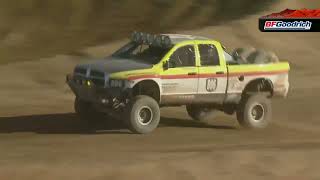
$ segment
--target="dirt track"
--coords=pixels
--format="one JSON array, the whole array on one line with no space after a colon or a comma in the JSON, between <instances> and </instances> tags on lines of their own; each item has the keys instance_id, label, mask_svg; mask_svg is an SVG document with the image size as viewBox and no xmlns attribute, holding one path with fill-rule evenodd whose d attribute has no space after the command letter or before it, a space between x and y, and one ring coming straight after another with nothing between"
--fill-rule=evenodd
<instances>
[{"instance_id":1,"label":"dirt track","mask_svg":"<svg viewBox=\"0 0 320 180\"><path fill-rule=\"evenodd\" d=\"M222 115L207 124L193 122L186 114L183 108L166 108L162 110L161 126L152 134L143 136L131 134L118 122L112 120L100 125L101 129L95 134L87 134L82 131L82 126L72 112L73 96L64 83L64 76L77 63L83 58L62 55L37 61L18 63L0 66L0 135L0 179L136 179L241 179L282 179L299 180L320 179L320 173L318 169L320 163L320 139L319 102L320 80L319 65L320 49L319 45L320 33L259 33L257 27L257 18L261 15L255 15L242 20L215 27L210 27L195 31L185 33L208 36L224 42L226 46L233 48L245 45L251 45L275 51L281 58L290 60L292 70L290 74L291 90L287 100L274 100L274 114L273 123L269 128L259 131L250 131L240 129L234 118ZM100 56L111 51L118 46L121 42L113 44L89 48L83 51L93 56ZM291 1L274 6L274 10L281 10L286 7L304 7L306 5Z\"/></svg>"}]
</instances>

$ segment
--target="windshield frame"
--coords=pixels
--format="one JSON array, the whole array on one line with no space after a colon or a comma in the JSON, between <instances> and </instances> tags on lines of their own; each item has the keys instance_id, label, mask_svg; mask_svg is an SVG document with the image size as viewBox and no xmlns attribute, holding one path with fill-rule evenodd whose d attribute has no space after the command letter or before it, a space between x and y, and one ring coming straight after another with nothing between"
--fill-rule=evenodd
<instances>
[{"instance_id":1,"label":"windshield frame","mask_svg":"<svg viewBox=\"0 0 320 180\"><path fill-rule=\"evenodd\" d=\"M113 53L111 56L116 58L123 59L128 59L132 60L149 64L155 65L161 62L164 57L168 54L171 49L172 48L164 48L156 46L154 46L142 43L138 43L131 41L126 44ZM139 51L135 53L134 55L134 51Z\"/></svg>"}]
</instances>

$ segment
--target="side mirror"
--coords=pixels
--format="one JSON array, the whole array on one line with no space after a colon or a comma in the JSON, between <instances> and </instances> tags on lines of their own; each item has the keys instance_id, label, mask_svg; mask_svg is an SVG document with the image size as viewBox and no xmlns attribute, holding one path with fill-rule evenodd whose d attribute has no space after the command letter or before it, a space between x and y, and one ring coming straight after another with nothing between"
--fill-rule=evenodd
<instances>
[{"instance_id":1,"label":"side mirror","mask_svg":"<svg viewBox=\"0 0 320 180\"><path fill-rule=\"evenodd\" d=\"M176 63L173 61L167 60L169 61L164 62L163 64L163 68L164 70L168 70L170 68L175 68L176 67Z\"/></svg>"},{"instance_id":2,"label":"side mirror","mask_svg":"<svg viewBox=\"0 0 320 180\"><path fill-rule=\"evenodd\" d=\"M168 70L169 68L169 61L167 61L163 63L163 70Z\"/></svg>"}]
</instances>

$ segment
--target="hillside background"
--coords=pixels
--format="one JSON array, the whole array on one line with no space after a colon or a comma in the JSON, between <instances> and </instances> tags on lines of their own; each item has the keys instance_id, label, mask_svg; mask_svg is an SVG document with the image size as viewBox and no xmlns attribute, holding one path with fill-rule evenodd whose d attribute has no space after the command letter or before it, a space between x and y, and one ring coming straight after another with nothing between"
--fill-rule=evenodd
<instances>
[{"instance_id":1,"label":"hillside background","mask_svg":"<svg viewBox=\"0 0 320 180\"><path fill-rule=\"evenodd\" d=\"M0 0L0 63L7 63L19 61L32 60L44 57L49 57L56 54L76 53L81 49L85 47L106 43L129 36L132 31L137 30L152 32L174 32L178 30L182 30L199 28L211 25L216 25L243 18L248 15L257 13L259 11L268 9L276 0L264 0L256 4L257 0L149 0L45 0Z\"/></svg>"}]
</instances>

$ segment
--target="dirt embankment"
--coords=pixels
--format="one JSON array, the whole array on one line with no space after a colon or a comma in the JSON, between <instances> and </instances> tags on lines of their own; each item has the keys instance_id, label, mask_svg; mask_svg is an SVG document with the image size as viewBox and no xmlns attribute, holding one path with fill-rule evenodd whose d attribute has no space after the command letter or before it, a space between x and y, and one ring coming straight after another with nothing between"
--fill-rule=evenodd
<instances>
[{"instance_id":1,"label":"dirt embankment","mask_svg":"<svg viewBox=\"0 0 320 180\"><path fill-rule=\"evenodd\" d=\"M0 63L6 63L14 61L31 60L63 53L75 53L81 48L121 38L126 37L134 30L140 30L154 32L167 32L179 29L192 29L220 23L245 17L246 15L253 14L261 10L269 7L275 0L264 1L257 3L253 0L232 1L214 0L141 0L137 1L125 0L59 0L12 0L10 1L0 1Z\"/></svg>"}]
</instances>

